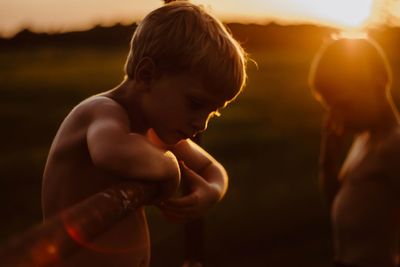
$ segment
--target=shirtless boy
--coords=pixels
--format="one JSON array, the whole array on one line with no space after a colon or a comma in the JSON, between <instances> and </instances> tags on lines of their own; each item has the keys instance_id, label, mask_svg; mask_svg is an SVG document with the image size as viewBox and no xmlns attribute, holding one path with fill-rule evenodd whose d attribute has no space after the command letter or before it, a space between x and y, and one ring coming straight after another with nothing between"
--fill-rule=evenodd
<instances>
[{"instance_id":1,"label":"shirtless boy","mask_svg":"<svg viewBox=\"0 0 400 267\"><path fill-rule=\"evenodd\" d=\"M222 165L203 149L189 139L207 128L208 121L237 96L243 88L246 78L246 54L218 20L200 7L184 1L175 1L151 12L139 24L132 38L131 47L125 67L125 77L121 84L110 90L91 97L78 104L63 121L52 144L44 172L42 191L42 205L45 219L70 206L110 186L127 180L158 181L164 185L164 199L161 208L168 218L178 221L187 221L202 215L222 198L227 190L228 176ZM66 262L64 266L116 266L120 267L148 266L150 259L150 246L148 229L144 209L140 208L129 215ZM173 197L181 178L192 189L188 194L180 197Z\"/></svg>"},{"instance_id":2,"label":"shirtless boy","mask_svg":"<svg viewBox=\"0 0 400 267\"><path fill-rule=\"evenodd\" d=\"M399 224L396 219L399 215L400 199L400 135L399 114L393 103L390 93L391 81L391 71L385 55L377 43L369 39L355 39L337 38L324 45L315 57L310 75L310 84L316 97L326 109L327 113L322 135L322 142L320 158L320 182L331 209L331 215L333 230L335 266L350 267L394 267L398 264L396 260ZM345 149L345 141L352 137L352 144L342 165L341 156Z\"/></svg>"}]
</instances>

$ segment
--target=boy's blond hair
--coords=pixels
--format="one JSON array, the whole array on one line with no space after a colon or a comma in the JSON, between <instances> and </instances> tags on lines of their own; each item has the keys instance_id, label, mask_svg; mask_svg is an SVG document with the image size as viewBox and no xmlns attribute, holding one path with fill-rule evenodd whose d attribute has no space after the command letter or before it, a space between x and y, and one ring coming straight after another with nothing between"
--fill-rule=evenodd
<instances>
[{"instance_id":1,"label":"boy's blond hair","mask_svg":"<svg viewBox=\"0 0 400 267\"><path fill-rule=\"evenodd\" d=\"M200 76L206 86L216 90L232 90L239 93L246 81L246 65L247 59L246 54L238 42L234 39L221 22L202 8L187 1L174 1L151 12L139 24L132 38L130 50L125 67L127 78L134 79L136 66L143 58L148 57L154 61L158 70L170 74L188 71Z\"/></svg>"},{"instance_id":2,"label":"boy's blond hair","mask_svg":"<svg viewBox=\"0 0 400 267\"><path fill-rule=\"evenodd\" d=\"M354 39L337 37L331 39L322 46L317 53L312 63L309 75L309 84L314 94L318 95L321 90L331 90L332 85L337 82L344 81L360 87L366 83L372 83L379 78L380 82L385 85L383 89L389 90L392 80L392 76L391 69L386 56L383 50L376 41L369 38L362 38Z\"/></svg>"}]
</instances>

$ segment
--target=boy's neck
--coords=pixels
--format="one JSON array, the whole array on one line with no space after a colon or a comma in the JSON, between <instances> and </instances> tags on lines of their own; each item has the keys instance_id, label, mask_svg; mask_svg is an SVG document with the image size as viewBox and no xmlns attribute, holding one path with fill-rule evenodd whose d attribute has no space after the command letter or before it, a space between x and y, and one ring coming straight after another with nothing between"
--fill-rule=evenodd
<instances>
[{"instance_id":1,"label":"boy's neck","mask_svg":"<svg viewBox=\"0 0 400 267\"><path fill-rule=\"evenodd\" d=\"M125 79L122 83L113 89L106 93L106 95L114 100L122 106L126 111L128 115L130 122L130 127L132 132L137 132L142 134L146 133L149 128L143 115L141 103L141 95L138 90L135 89L135 84L134 80L129 79Z\"/></svg>"}]
</instances>

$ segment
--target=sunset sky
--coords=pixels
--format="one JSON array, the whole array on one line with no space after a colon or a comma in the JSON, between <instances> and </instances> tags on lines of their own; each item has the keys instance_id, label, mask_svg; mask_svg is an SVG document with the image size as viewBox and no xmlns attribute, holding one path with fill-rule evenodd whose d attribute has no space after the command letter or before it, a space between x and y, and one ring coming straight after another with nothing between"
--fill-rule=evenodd
<instances>
[{"instance_id":1,"label":"sunset sky","mask_svg":"<svg viewBox=\"0 0 400 267\"><path fill-rule=\"evenodd\" d=\"M316 23L326 25L342 27L357 27L367 22L370 26L385 23L400 25L400 1L396 0L193 0L192 2L204 5L220 18L226 21L232 21L266 23L272 21L283 23ZM28 28L38 31L62 31L77 30L89 28L96 24L111 25L118 22L131 23L138 20L151 10L162 5L164 1L156 0L37 0L0 0L0 34L4 36L11 36L22 28Z\"/></svg>"}]
</instances>

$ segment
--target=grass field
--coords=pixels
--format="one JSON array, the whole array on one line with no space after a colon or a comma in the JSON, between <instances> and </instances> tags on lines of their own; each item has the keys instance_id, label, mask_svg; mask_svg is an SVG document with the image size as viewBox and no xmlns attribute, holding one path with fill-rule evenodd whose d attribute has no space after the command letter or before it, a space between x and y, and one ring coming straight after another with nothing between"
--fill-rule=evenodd
<instances>
[{"instance_id":1,"label":"grass field","mask_svg":"<svg viewBox=\"0 0 400 267\"><path fill-rule=\"evenodd\" d=\"M294 49L288 50L249 50L258 67L250 63L248 86L237 100L223 111L223 116L210 123L209 130L203 135L203 144L214 156L224 164L230 175L230 185L228 195L207 217L206 245L208 266L239 266L320 267L329 266L331 256L329 219L317 188L317 160L319 145L319 129L323 110L313 99L307 86L307 73L314 50L300 51ZM49 147L59 125L72 107L87 96L109 89L119 83L123 75L122 69L127 49L118 47L106 49L36 47L29 49L18 49L0 50L0 121L1 125L0 174L0 211L2 215L0 225L0 242L41 221L40 198L41 177ZM166 223L154 208L149 208L149 215L153 245L152 266L177 266L182 252L182 227ZM396 59L393 59L395 74L398 67ZM176 249L176 254L171 254L171 247Z\"/></svg>"}]
</instances>

